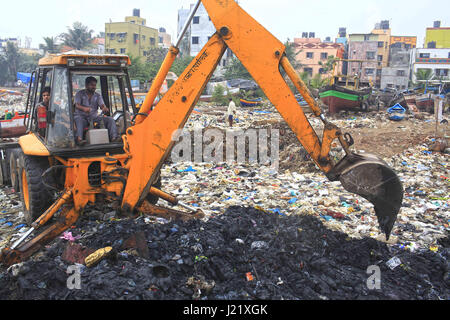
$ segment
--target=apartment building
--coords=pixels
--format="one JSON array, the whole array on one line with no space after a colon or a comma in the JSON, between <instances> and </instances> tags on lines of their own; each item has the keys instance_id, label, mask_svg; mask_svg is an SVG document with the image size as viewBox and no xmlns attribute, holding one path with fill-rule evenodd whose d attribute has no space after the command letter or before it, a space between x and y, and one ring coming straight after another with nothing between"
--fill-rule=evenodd
<instances>
[{"instance_id":1,"label":"apartment building","mask_svg":"<svg viewBox=\"0 0 450 320\"><path fill-rule=\"evenodd\" d=\"M133 9L133 16L126 16L124 22L115 22L105 23L105 52L109 54L123 54L135 56L144 57L148 55L150 49L158 47L158 42L159 38L157 29L146 26L146 19L140 17L140 9Z\"/></svg>"}]
</instances>

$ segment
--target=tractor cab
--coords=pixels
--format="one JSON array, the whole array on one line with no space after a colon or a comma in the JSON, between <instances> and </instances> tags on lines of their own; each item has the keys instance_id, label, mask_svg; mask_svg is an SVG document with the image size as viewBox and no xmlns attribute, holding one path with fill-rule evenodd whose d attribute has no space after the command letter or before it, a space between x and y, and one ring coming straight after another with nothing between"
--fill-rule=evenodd
<instances>
[{"instance_id":1,"label":"tractor cab","mask_svg":"<svg viewBox=\"0 0 450 320\"><path fill-rule=\"evenodd\" d=\"M46 56L39 61L38 68L34 71L28 92L26 107L26 113L30 115L25 122L28 131L34 134L52 154L63 156L81 156L102 154L106 152L115 153L123 152L123 141L110 141L102 120L97 123L92 121L83 128L83 139L87 142L81 146L77 145L75 139L76 132L75 111L75 95L81 90L85 89L85 82L88 77L93 77L97 80L96 93L100 94L108 112L103 112L99 107L97 111L100 117L108 116L113 118L119 135L125 134L126 129L131 125L132 116L137 112L127 68L130 64L130 59L123 55L98 55L70 53ZM50 88L50 98L44 99Z\"/></svg>"}]
</instances>

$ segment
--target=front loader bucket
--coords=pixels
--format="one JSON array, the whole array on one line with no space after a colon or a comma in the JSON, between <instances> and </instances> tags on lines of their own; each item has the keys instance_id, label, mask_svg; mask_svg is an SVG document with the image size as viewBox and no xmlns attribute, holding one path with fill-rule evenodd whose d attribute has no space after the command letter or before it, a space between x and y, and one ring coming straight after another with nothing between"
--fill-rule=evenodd
<instances>
[{"instance_id":1,"label":"front loader bucket","mask_svg":"<svg viewBox=\"0 0 450 320\"><path fill-rule=\"evenodd\" d=\"M359 195L371 202L374 206L375 212L377 216L380 228L386 235L386 239L388 240L402 203L403 197L403 187L396 173L382 160L376 156L367 154L367 155L350 154L341 160L336 166L338 177L344 188L348 191Z\"/></svg>"}]
</instances>

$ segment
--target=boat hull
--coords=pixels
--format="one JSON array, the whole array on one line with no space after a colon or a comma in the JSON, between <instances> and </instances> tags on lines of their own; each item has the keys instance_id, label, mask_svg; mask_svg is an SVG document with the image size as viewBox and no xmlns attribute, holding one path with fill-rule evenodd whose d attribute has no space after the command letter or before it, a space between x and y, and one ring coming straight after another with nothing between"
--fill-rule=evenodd
<instances>
[{"instance_id":1,"label":"boat hull","mask_svg":"<svg viewBox=\"0 0 450 320\"><path fill-rule=\"evenodd\" d=\"M371 90L370 88L359 90L352 90L338 86L334 85L328 86L320 90L319 96L323 103L328 106L330 113L337 113L342 110L350 110L354 109L361 108L363 104L368 98L370 94Z\"/></svg>"}]
</instances>

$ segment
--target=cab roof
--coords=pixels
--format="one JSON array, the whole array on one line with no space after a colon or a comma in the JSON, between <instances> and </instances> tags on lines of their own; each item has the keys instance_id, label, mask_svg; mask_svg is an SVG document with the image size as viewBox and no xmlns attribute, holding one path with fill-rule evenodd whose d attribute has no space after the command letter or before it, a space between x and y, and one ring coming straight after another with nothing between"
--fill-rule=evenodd
<instances>
[{"instance_id":1,"label":"cab roof","mask_svg":"<svg viewBox=\"0 0 450 320\"><path fill-rule=\"evenodd\" d=\"M73 59L78 61L77 65L83 64L81 65L109 66L120 65L120 61L126 60L126 65L132 65L129 57L125 55L111 54L90 54L80 51L73 50L68 52L57 54L49 54L39 60L39 66L62 65L67 65L69 60ZM82 61L84 63L78 63Z\"/></svg>"}]
</instances>

